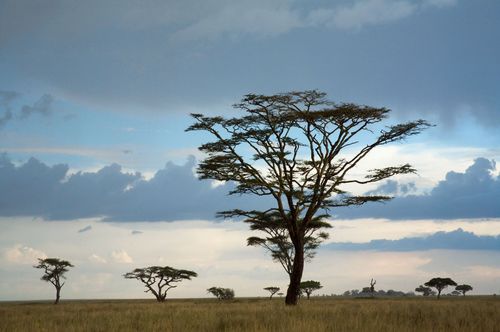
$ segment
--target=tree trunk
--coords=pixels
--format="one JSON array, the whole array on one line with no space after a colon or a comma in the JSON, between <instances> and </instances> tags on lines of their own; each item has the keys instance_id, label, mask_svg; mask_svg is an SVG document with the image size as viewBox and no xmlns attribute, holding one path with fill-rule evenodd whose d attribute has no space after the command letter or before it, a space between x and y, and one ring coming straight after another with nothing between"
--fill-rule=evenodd
<instances>
[{"instance_id":1,"label":"tree trunk","mask_svg":"<svg viewBox=\"0 0 500 332\"><path fill-rule=\"evenodd\" d=\"M58 304L60 299L60 289L61 289L60 287L56 287L56 298L54 304Z\"/></svg>"},{"instance_id":2,"label":"tree trunk","mask_svg":"<svg viewBox=\"0 0 500 332\"><path fill-rule=\"evenodd\" d=\"M292 272L290 276L290 283L287 292L286 299L285 301L286 305L296 305L298 302L298 298L300 289L300 285L304 267L304 250L303 245L304 244L300 243L295 245L295 253Z\"/></svg>"},{"instance_id":3,"label":"tree trunk","mask_svg":"<svg viewBox=\"0 0 500 332\"><path fill-rule=\"evenodd\" d=\"M438 290L438 294L437 299L440 299L441 290Z\"/></svg>"}]
</instances>

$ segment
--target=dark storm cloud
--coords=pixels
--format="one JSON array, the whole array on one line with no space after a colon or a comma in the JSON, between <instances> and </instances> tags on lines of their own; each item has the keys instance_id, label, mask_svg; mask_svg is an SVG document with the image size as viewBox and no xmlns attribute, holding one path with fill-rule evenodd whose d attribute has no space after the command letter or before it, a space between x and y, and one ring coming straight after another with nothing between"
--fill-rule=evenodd
<instances>
[{"instance_id":1,"label":"dark storm cloud","mask_svg":"<svg viewBox=\"0 0 500 332\"><path fill-rule=\"evenodd\" d=\"M154 221L188 219L213 219L217 211L230 209L235 207L256 208L257 202L248 201L241 197L227 197L227 192L233 188L229 184L213 187L209 181L200 181L192 174L195 161L192 157L186 164L181 166L169 163L149 180L143 180L140 173L123 173L121 167L116 164L105 167L94 173L84 172L68 175L68 165L57 165L50 167L33 158L29 159L24 165L16 166L4 155L0 156L0 216L37 216L52 220L69 220L90 217L99 217L116 221Z\"/></svg>"},{"instance_id":2,"label":"dark storm cloud","mask_svg":"<svg viewBox=\"0 0 500 332\"><path fill-rule=\"evenodd\" d=\"M371 241L367 243L331 243L324 246L325 249L340 250L366 250L389 251L417 251L438 249L459 250L489 250L500 251L500 235L496 236L480 236L473 233L465 231L460 229L448 232L437 232L428 236L418 237L406 237L401 239L395 240L380 239Z\"/></svg>"},{"instance_id":3,"label":"dark storm cloud","mask_svg":"<svg viewBox=\"0 0 500 332\"><path fill-rule=\"evenodd\" d=\"M437 114L444 121L452 123L461 114L468 114L486 126L499 126L500 120L498 87L500 74L499 18L500 4L496 0L472 1L432 0L367 0L324 2L300 2L289 0L265 1L191 1L46 1L42 2L6 0L0 3L0 63L12 70L12 76L4 75L5 82L16 81L23 82L32 78L77 100L121 110L159 110L166 112L184 111L186 107L201 107L227 105L249 92L264 93L316 88L326 91L335 100L381 105L432 116Z\"/></svg>"},{"instance_id":4,"label":"dark storm cloud","mask_svg":"<svg viewBox=\"0 0 500 332\"><path fill-rule=\"evenodd\" d=\"M117 221L151 221L193 219L213 219L216 212L236 208L251 209L271 206L263 200L252 196L228 196L227 193L234 187L229 183L215 187L208 181L199 181L194 174L195 160L192 156L184 166L168 163L149 180L143 179L140 173L123 173L121 167L116 164L104 167L96 172L79 172L68 176L68 165L48 166L33 158L16 167L5 155L0 155L0 216L35 216L58 220L97 217ZM500 179L491 174L495 167L495 162L479 157L464 173L449 172L443 180L426 195L410 195L399 197L385 204L372 204L354 208L340 208L332 212L340 218L359 218L418 219L431 218L438 219L500 217L500 205L497 200L500 195ZM391 182L374 193L404 193L405 188L396 183Z\"/></svg>"},{"instance_id":5,"label":"dark storm cloud","mask_svg":"<svg viewBox=\"0 0 500 332\"><path fill-rule=\"evenodd\" d=\"M339 217L350 218L358 218L362 217L398 219L422 219L429 218L442 219L465 218L500 217L500 177L493 174L496 167L495 162L484 158L479 158L463 173L449 171L444 180L440 181L428 194L420 195L410 195L402 197L397 197L385 204L371 204L360 207L339 209L335 212ZM382 193L386 186L385 184L381 186ZM397 185L390 184L391 189ZM372 192L378 193L378 189Z\"/></svg>"}]
</instances>

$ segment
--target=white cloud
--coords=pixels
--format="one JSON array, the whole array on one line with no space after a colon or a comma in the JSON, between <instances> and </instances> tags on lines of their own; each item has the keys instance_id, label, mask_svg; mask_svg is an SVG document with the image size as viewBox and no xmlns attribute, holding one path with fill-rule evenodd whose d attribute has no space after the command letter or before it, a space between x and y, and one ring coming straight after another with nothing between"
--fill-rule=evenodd
<instances>
[{"instance_id":1,"label":"white cloud","mask_svg":"<svg viewBox=\"0 0 500 332\"><path fill-rule=\"evenodd\" d=\"M173 38L176 40L194 40L207 38L214 39L223 35L234 37L247 34L262 37L271 37L285 33L292 29L303 25L299 17L298 13L291 9L287 1L270 2L266 1L256 3L253 1L237 1L227 3L216 11L204 17L185 28L174 33Z\"/></svg>"},{"instance_id":2,"label":"white cloud","mask_svg":"<svg viewBox=\"0 0 500 332\"><path fill-rule=\"evenodd\" d=\"M107 263L106 259L96 254L93 254L88 257L88 259L89 261L95 263L100 263L102 264Z\"/></svg>"},{"instance_id":3,"label":"white cloud","mask_svg":"<svg viewBox=\"0 0 500 332\"><path fill-rule=\"evenodd\" d=\"M318 26L322 25L344 29L360 29L366 26L386 23L396 21L413 15L419 11L427 8L434 7L441 8L451 6L456 4L457 0L424 0L423 2L404 0L360 0L351 2L347 5L334 8L318 8L309 12L306 19L307 25Z\"/></svg>"},{"instance_id":4,"label":"white cloud","mask_svg":"<svg viewBox=\"0 0 500 332\"><path fill-rule=\"evenodd\" d=\"M116 250L118 251L113 251L111 254L112 259L117 263L133 263L133 260L125 250Z\"/></svg>"},{"instance_id":5,"label":"white cloud","mask_svg":"<svg viewBox=\"0 0 500 332\"><path fill-rule=\"evenodd\" d=\"M418 8L416 4L408 1L380 0L364 0L356 2L350 6L338 8L333 15L333 24L337 27L345 29L359 29L366 25L371 25L393 21L395 21L412 15Z\"/></svg>"},{"instance_id":6,"label":"white cloud","mask_svg":"<svg viewBox=\"0 0 500 332\"><path fill-rule=\"evenodd\" d=\"M47 255L42 251L26 246L18 244L13 247L7 249L4 253L4 258L9 262L19 264L35 264L38 258L47 258Z\"/></svg>"}]
</instances>

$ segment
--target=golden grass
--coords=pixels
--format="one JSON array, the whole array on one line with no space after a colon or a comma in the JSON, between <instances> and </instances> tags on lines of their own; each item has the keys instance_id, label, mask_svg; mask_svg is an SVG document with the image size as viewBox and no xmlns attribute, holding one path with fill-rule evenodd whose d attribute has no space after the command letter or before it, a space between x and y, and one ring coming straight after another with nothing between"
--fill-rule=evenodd
<instances>
[{"instance_id":1,"label":"golden grass","mask_svg":"<svg viewBox=\"0 0 500 332\"><path fill-rule=\"evenodd\" d=\"M310 300L303 300L297 307L286 307L281 299L238 299L232 302L221 302L214 300L170 300L164 303L142 300L96 301L64 301L57 306L47 303L0 303L0 331L203 331L371 331L397 332L412 331L490 331L500 332L500 297L466 297L462 298L426 299L422 298L378 299L314 298Z\"/></svg>"}]
</instances>

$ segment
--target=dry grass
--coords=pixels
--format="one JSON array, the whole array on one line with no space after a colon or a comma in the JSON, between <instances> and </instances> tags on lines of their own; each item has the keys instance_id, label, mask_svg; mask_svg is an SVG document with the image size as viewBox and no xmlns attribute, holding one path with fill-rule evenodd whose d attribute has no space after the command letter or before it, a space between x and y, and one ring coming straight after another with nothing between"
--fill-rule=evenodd
<instances>
[{"instance_id":1,"label":"dry grass","mask_svg":"<svg viewBox=\"0 0 500 332\"><path fill-rule=\"evenodd\" d=\"M0 331L203 331L374 331L491 331L500 332L500 297L466 297L464 298L445 298L441 300L417 298L391 299L373 299L315 298L308 301L304 299L298 307L286 307L281 299L272 300L262 299L239 299L229 303L212 300L171 300L164 303L142 300L98 301L67 301L55 306L48 303L0 303Z\"/></svg>"}]
</instances>

